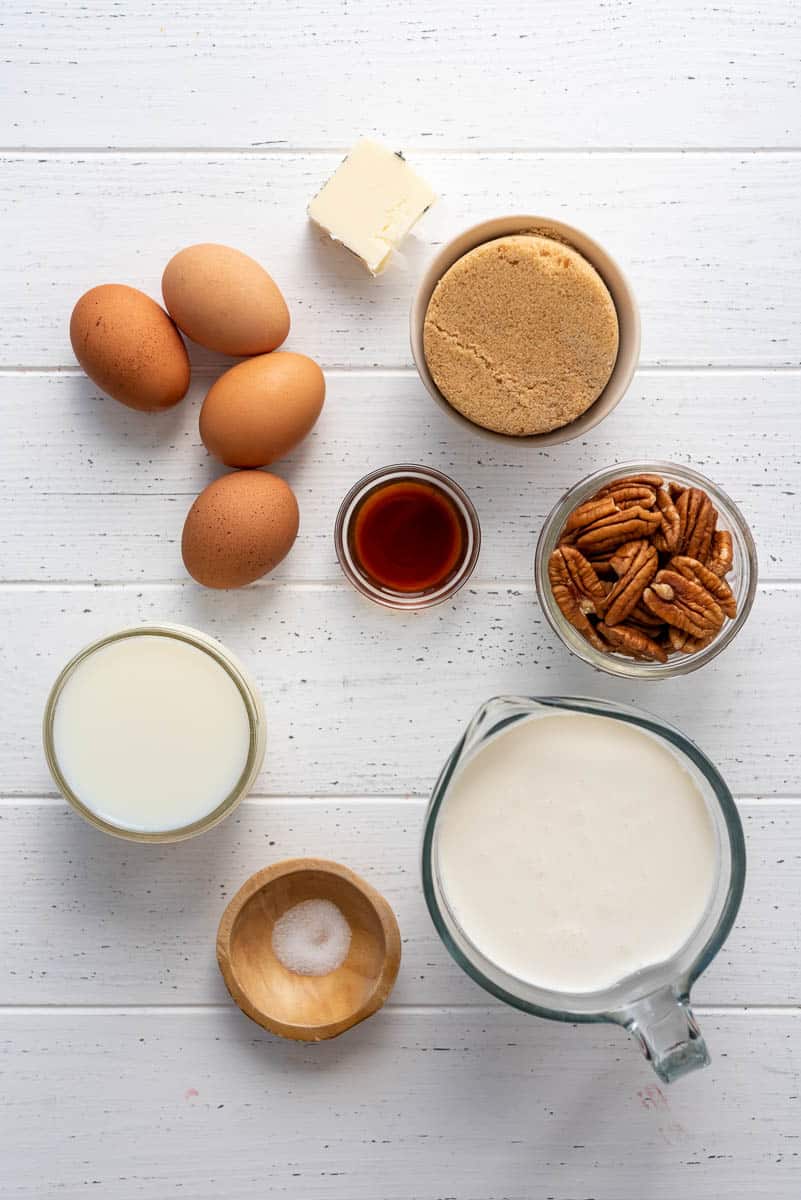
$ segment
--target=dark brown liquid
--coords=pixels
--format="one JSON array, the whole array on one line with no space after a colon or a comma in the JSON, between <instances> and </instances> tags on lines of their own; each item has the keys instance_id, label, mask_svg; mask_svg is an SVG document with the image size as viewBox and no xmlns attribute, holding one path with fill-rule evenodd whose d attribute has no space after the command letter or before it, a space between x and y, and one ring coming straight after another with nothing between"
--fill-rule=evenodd
<instances>
[{"instance_id":1,"label":"dark brown liquid","mask_svg":"<svg viewBox=\"0 0 801 1200\"><path fill-rule=\"evenodd\" d=\"M461 512L447 494L431 484L409 479L393 481L377 487L364 498L354 515L350 529L351 554L362 571L381 587L404 593L432 591L445 583L462 564L467 546L467 531Z\"/></svg>"}]
</instances>

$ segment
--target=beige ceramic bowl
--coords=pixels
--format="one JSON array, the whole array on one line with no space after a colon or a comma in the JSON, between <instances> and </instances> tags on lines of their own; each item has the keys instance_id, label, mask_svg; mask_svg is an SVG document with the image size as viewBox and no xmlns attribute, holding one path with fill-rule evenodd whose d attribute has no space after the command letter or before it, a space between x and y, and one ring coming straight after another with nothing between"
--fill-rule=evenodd
<instances>
[{"instance_id":1,"label":"beige ceramic bowl","mask_svg":"<svg viewBox=\"0 0 801 1200\"><path fill-rule=\"evenodd\" d=\"M452 418L474 432L495 440L529 443L538 447L564 443L587 432L601 421L617 404L629 386L638 362L640 346L640 322L638 308L629 283L618 265L605 250L583 232L562 222L539 216L520 215L495 218L471 227L446 244L431 263L422 278L412 304L410 316L411 349L419 375L432 397ZM449 404L436 385L426 363L423 346L424 320L433 291L440 279L455 262L475 247L501 237L522 234L540 234L568 244L581 254L600 274L612 297L619 321L619 349L615 365L609 380L600 396L583 414L570 424L542 434L519 437L491 431L467 419Z\"/></svg>"}]
</instances>

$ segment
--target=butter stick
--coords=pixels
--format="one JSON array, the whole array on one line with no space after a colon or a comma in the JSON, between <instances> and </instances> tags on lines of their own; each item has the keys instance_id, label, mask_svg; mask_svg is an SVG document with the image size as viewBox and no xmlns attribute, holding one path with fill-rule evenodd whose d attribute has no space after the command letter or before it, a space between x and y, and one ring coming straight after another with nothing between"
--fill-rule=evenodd
<instances>
[{"instance_id":1,"label":"butter stick","mask_svg":"<svg viewBox=\"0 0 801 1200\"><path fill-rule=\"evenodd\" d=\"M377 275L385 269L393 251L436 198L429 186L414 172L402 156L369 139L363 139L356 143L337 170L310 203L307 210L309 218L333 239L341 243L361 260L372 274Z\"/></svg>"}]
</instances>

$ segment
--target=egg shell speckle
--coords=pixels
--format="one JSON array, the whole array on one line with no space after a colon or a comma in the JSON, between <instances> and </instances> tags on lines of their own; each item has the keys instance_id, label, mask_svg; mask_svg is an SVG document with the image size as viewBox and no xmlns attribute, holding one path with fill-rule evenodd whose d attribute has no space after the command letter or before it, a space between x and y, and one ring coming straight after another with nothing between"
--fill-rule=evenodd
<instances>
[{"instance_id":1,"label":"egg shell speckle","mask_svg":"<svg viewBox=\"0 0 801 1200\"><path fill-rule=\"evenodd\" d=\"M259 470L245 470L224 476L210 484L196 499L186 518L182 539L182 555L187 571L196 581L209 588L226 589L244 586L272 570L289 552L298 533L299 511L295 496L288 484L277 476Z\"/></svg>"},{"instance_id":2,"label":"egg shell speckle","mask_svg":"<svg viewBox=\"0 0 801 1200\"><path fill-rule=\"evenodd\" d=\"M200 435L208 451L230 467L264 467L289 453L310 431L322 410L325 393L325 381L322 370L311 358L295 353L279 351L250 359L229 369L211 387L204 401L200 415Z\"/></svg>"},{"instance_id":3,"label":"egg shell speckle","mask_svg":"<svg viewBox=\"0 0 801 1200\"><path fill-rule=\"evenodd\" d=\"M166 307L179 328L194 341L210 349L234 356L256 355L274 350L288 335L290 324L289 312L281 291L266 270L255 260L237 249L213 243L202 243L182 249L168 263L162 276L162 292Z\"/></svg>"},{"instance_id":4,"label":"egg shell speckle","mask_svg":"<svg viewBox=\"0 0 801 1200\"><path fill-rule=\"evenodd\" d=\"M80 298L73 309L70 322L70 340L77 359L89 378L109 396L131 408L143 411L156 411L170 408L181 400L188 389L190 378L190 364L184 343L170 317L155 301L139 290L121 284L105 284L91 289Z\"/></svg>"}]
</instances>

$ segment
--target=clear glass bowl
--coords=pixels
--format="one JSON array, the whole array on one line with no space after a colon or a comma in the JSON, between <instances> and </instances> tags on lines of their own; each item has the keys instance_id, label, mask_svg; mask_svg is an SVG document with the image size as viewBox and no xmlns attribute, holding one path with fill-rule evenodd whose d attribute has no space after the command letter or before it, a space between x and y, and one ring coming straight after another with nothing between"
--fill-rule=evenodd
<instances>
[{"instance_id":1,"label":"clear glass bowl","mask_svg":"<svg viewBox=\"0 0 801 1200\"><path fill-rule=\"evenodd\" d=\"M414 464L394 464L371 472L356 483L343 500L336 519L334 537L336 554L343 572L355 589L374 602L395 610L417 610L427 608L448 600L462 587L474 570L480 550L481 534L478 516L470 499L456 482L436 469ZM462 520L465 542L463 555L451 574L438 586L416 592L395 591L376 582L360 568L351 547L350 528L361 502L373 491L390 483L411 480L434 486L443 492L456 508Z\"/></svg>"},{"instance_id":2,"label":"clear glass bowl","mask_svg":"<svg viewBox=\"0 0 801 1200\"><path fill-rule=\"evenodd\" d=\"M758 568L755 544L743 514L726 493L706 477L690 468L671 463L638 461L618 464L593 473L569 489L546 518L538 541L535 558L535 582L539 601L550 625L568 649L590 665L613 675L641 679L662 679L689 673L708 663L730 644L742 627L750 613L756 591ZM731 533L733 544L733 567L726 579L736 598L737 614L733 620L727 620L715 640L703 649L691 654L676 653L669 656L667 663L637 661L614 651L604 652L596 650L564 616L554 599L548 576L548 562L570 513L604 486L623 476L653 472L662 476L666 483L673 481L686 487L698 487L707 493L718 512L718 528Z\"/></svg>"},{"instance_id":3,"label":"clear glass bowl","mask_svg":"<svg viewBox=\"0 0 801 1200\"><path fill-rule=\"evenodd\" d=\"M43 720L43 742L46 759L52 776L62 795L85 820L104 832L130 841L156 843L167 843L187 839L214 827L234 810L253 785L263 762L266 743L266 726L263 706L257 687L234 656L220 642L198 630L181 625L164 623L127 628L91 643L71 659L61 671L49 694ZM214 809L200 819L182 828L153 832L128 829L105 820L83 802L64 777L55 749L54 721L60 695L65 685L78 666L99 649L123 639L142 636L157 636L182 641L207 654L228 674L241 695L246 711L250 730L248 755L240 777L231 793Z\"/></svg>"}]
</instances>

